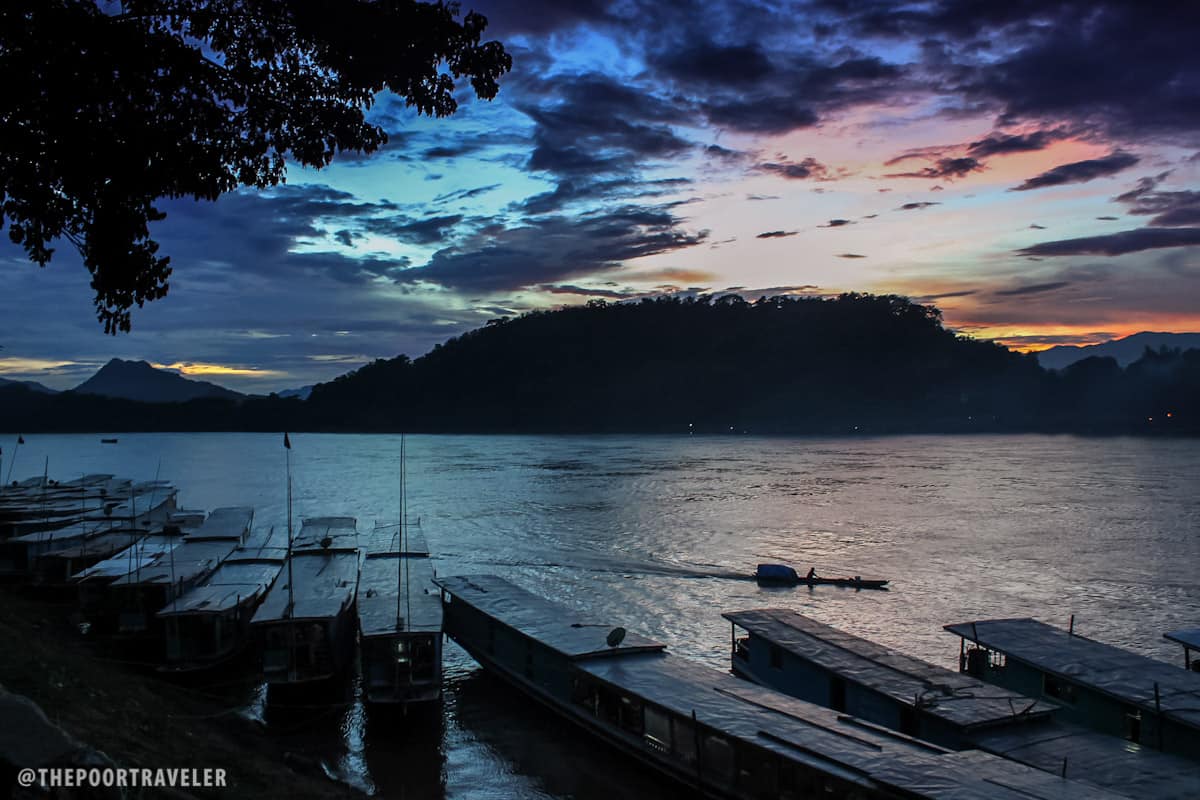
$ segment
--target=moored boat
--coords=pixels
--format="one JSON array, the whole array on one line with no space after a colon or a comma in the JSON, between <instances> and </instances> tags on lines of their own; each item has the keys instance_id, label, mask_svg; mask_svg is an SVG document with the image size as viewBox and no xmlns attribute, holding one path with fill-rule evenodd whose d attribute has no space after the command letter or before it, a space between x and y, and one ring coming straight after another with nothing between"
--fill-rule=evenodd
<instances>
[{"instance_id":1,"label":"moored boat","mask_svg":"<svg viewBox=\"0 0 1200 800\"><path fill-rule=\"evenodd\" d=\"M175 598L156 613L165 626L165 661L159 671L175 674L191 673L217 668L233 661L248 651L251 643L250 621L259 605L274 584L286 559L286 545L273 529L251 535L247 541L224 560L214 573L199 586Z\"/></svg>"},{"instance_id":2,"label":"moored boat","mask_svg":"<svg viewBox=\"0 0 1200 800\"><path fill-rule=\"evenodd\" d=\"M117 579L111 585L115 600L119 606L117 632L129 636L140 636L153 632L157 622L156 614L165 604L201 584L247 539L253 520L253 509L248 507L217 508L197 527L187 532L180 544L166 553L153 564Z\"/></svg>"},{"instance_id":3,"label":"moored boat","mask_svg":"<svg viewBox=\"0 0 1200 800\"><path fill-rule=\"evenodd\" d=\"M1200 785L1200 765L1182 757L1165 754L1058 719L1060 704L988 684L974 677L931 664L788 609L757 609L723 614L732 624L731 670L736 675L797 697L954 750L978 749L1034 767L1120 793L1160 800L1193 800Z\"/></svg>"},{"instance_id":4,"label":"moored boat","mask_svg":"<svg viewBox=\"0 0 1200 800\"><path fill-rule=\"evenodd\" d=\"M353 662L356 627L354 604L359 577L359 554L355 519L350 517L307 518L292 544L281 574L252 618L251 625L262 644L263 673L270 687L276 689L326 681L345 674Z\"/></svg>"},{"instance_id":5,"label":"moored boat","mask_svg":"<svg viewBox=\"0 0 1200 800\"><path fill-rule=\"evenodd\" d=\"M574 610L538 597L494 575L436 579L443 592L445 631L483 666L519 690L641 762L691 788L697 796L744 799L824 797L829 798L992 798L999 800L1114 798L1122 796L975 751L953 752L790 697L666 653L665 646L613 624L584 619Z\"/></svg>"},{"instance_id":6,"label":"moored boat","mask_svg":"<svg viewBox=\"0 0 1200 800\"><path fill-rule=\"evenodd\" d=\"M432 581L434 576L424 538L418 531L402 530L400 525L376 526L365 548L356 602L361 642L361 664L364 699L371 704L409 705L439 700L442 694L442 605Z\"/></svg>"}]
</instances>

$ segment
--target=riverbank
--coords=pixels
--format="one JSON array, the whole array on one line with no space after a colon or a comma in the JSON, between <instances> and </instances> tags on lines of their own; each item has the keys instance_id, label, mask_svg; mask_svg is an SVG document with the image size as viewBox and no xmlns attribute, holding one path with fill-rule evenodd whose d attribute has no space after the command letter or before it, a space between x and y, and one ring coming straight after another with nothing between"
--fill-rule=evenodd
<instances>
[{"instance_id":1,"label":"riverbank","mask_svg":"<svg viewBox=\"0 0 1200 800\"><path fill-rule=\"evenodd\" d=\"M316 763L302 754L291 753L269 738L259 723L198 694L139 672L135 667L105 658L59 610L6 588L0 594L0 686L35 702L51 721L73 737L108 756L117 766L148 768L213 768L226 770L226 789L195 789L193 795L174 789L169 795L176 798L214 796L263 797L362 798L362 793L325 777Z\"/></svg>"}]
</instances>

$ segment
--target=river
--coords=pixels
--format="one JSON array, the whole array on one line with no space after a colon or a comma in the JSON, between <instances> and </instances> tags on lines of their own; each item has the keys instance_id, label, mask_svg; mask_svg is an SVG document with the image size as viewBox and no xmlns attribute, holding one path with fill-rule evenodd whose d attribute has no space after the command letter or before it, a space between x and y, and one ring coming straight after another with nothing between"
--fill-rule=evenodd
<instances>
[{"instance_id":1,"label":"river","mask_svg":"<svg viewBox=\"0 0 1200 800\"><path fill-rule=\"evenodd\" d=\"M438 436L407 437L408 513L428 539L439 575L497 573L537 593L666 642L672 651L722 670L728 667L730 631L719 612L769 606L789 607L913 655L953 668L959 643L940 626L973 618L1030 616L1064 627L1073 613L1077 632L1169 661L1182 657L1160 634L1200 621L1200 441L1040 436L941 436L858 438ZM323 714L317 724L266 726L341 779L386 797L565 798L659 797L672 789L482 674L476 664L453 644L446 645L446 699L439 719L379 728L356 701ZM191 508L254 505L256 526L286 525L285 456L281 434L117 434L117 445L90 435L29 435L15 453L14 479L43 472L61 480L96 471L146 479L160 475L180 487L179 504ZM292 465L296 516L353 515L362 532L399 515L399 436L292 434ZM856 574L891 579L891 591L763 589L743 578L760 562L781 562L827 574ZM263 715L261 686L247 693L241 714ZM16 436L4 436L4 473L10 470Z\"/></svg>"}]
</instances>

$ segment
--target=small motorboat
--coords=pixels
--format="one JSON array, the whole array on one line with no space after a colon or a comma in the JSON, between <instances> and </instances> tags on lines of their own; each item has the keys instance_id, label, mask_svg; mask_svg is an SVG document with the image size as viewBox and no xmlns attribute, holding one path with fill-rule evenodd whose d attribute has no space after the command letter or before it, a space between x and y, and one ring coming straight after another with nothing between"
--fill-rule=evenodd
<instances>
[{"instance_id":1,"label":"small motorboat","mask_svg":"<svg viewBox=\"0 0 1200 800\"><path fill-rule=\"evenodd\" d=\"M846 577L825 577L815 576L811 578L799 575L793 567L779 564L758 564L754 579L761 585L795 586L800 585L814 586L821 585L843 586L858 589L876 589L885 590L889 580L867 579L860 576Z\"/></svg>"},{"instance_id":2,"label":"small motorboat","mask_svg":"<svg viewBox=\"0 0 1200 800\"><path fill-rule=\"evenodd\" d=\"M99 441L103 444L114 444L118 443L118 438L103 438Z\"/></svg>"}]
</instances>

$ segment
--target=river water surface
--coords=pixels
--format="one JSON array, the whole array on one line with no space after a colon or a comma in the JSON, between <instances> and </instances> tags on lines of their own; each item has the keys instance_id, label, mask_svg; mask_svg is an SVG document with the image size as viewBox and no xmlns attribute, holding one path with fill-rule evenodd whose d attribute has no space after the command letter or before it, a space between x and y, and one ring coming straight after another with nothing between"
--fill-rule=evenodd
<instances>
[{"instance_id":1,"label":"river water surface","mask_svg":"<svg viewBox=\"0 0 1200 800\"><path fill-rule=\"evenodd\" d=\"M494 573L597 618L658 638L677 654L727 670L730 630L719 612L769 606L792 608L912 655L954 668L959 643L940 626L973 618L1031 616L1064 627L1073 613L1080 633L1169 661L1182 659L1160 634L1200 623L1200 441L1032 436L871 438L410 436L407 441L408 518L421 524L440 575ZM473 798L660 797L674 790L487 677L458 647L446 645L446 699L439 718L382 724L353 700L297 718L265 715L268 731L343 780L383 796ZM174 481L185 508L254 505L256 527L286 524L285 458L281 434L119 434L116 446L91 435L30 435L17 451L13 478L40 474L48 457L51 477L67 479L89 471ZM294 514L354 516L362 532L398 516L399 436L293 434ZM828 574L856 574L891 579L892 591L763 589L743 578L760 562L782 562ZM247 715L264 716L261 686L213 697ZM7 475L13 439L3 438Z\"/></svg>"}]
</instances>

